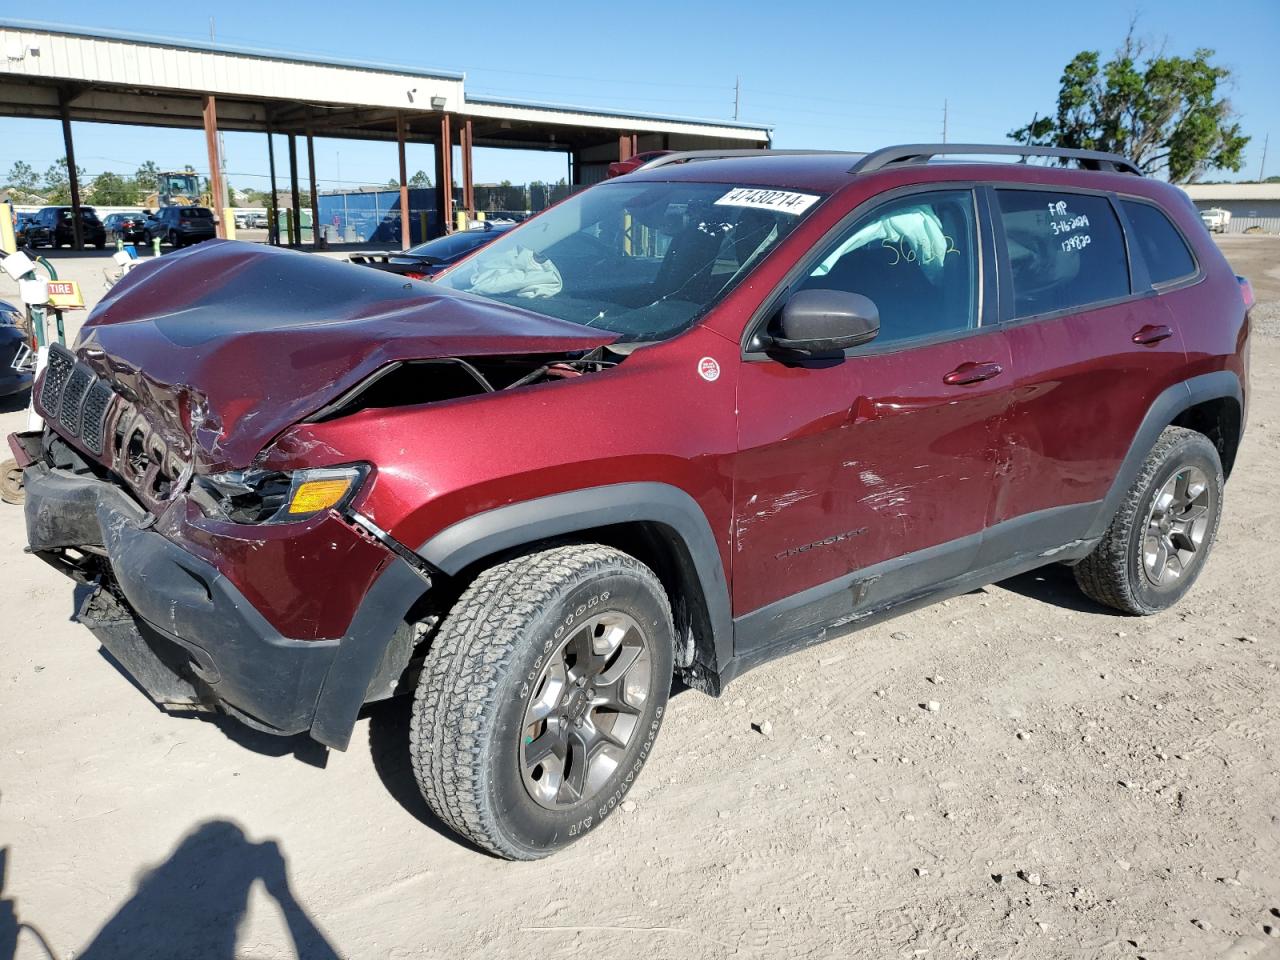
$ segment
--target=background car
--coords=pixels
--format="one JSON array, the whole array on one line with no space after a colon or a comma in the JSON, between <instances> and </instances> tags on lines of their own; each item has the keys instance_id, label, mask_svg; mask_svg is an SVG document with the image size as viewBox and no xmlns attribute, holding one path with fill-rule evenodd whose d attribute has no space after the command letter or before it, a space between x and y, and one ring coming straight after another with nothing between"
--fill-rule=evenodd
<instances>
[{"instance_id":1,"label":"background car","mask_svg":"<svg viewBox=\"0 0 1280 960\"><path fill-rule=\"evenodd\" d=\"M67 206L49 206L41 209L31 217L38 230L30 235L29 245L34 246L48 245L57 248L74 245L73 207ZM105 230L93 207L81 206L82 236L85 247L92 245L100 249L106 248Z\"/></svg>"},{"instance_id":2,"label":"background car","mask_svg":"<svg viewBox=\"0 0 1280 960\"><path fill-rule=\"evenodd\" d=\"M4 301L0 301L0 397L7 397L30 388L34 375L30 369L15 369L14 361L22 351L23 345L27 343L28 337L20 308Z\"/></svg>"},{"instance_id":3,"label":"background car","mask_svg":"<svg viewBox=\"0 0 1280 960\"><path fill-rule=\"evenodd\" d=\"M17 217L15 225L15 239L18 246L35 247L48 244L48 231L40 225L34 215L22 215Z\"/></svg>"},{"instance_id":4,"label":"background car","mask_svg":"<svg viewBox=\"0 0 1280 960\"><path fill-rule=\"evenodd\" d=\"M147 220L146 215L138 211L112 213L104 220L103 224L108 242L114 242L118 239L124 242L133 244L146 243L148 238L146 227Z\"/></svg>"},{"instance_id":5,"label":"background car","mask_svg":"<svg viewBox=\"0 0 1280 960\"><path fill-rule=\"evenodd\" d=\"M624 175L632 172L651 160L673 152L669 150L656 150L638 153L626 160L612 162L607 167L607 178L612 178Z\"/></svg>"},{"instance_id":6,"label":"background car","mask_svg":"<svg viewBox=\"0 0 1280 960\"><path fill-rule=\"evenodd\" d=\"M376 253L354 254L348 259L352 262L395 273L414 279L430 279L470 254L491 242L513 227L514 223L486 222L485 226L448 235L420 244L400 253Z\"/></svg>"},{"instance_id":7,"label":"background car","mask_svg":"<svg viewBox=\"0 0 1280 960\"><path fill-rule=\"evenodd\" d=\"M216 234L216 227L212 211L208 207L188 206L170 206L160 208L155 215L148 219L146 229L148 241L156 238L176 248L214 238Z\"/></svg>"}]
</instances>

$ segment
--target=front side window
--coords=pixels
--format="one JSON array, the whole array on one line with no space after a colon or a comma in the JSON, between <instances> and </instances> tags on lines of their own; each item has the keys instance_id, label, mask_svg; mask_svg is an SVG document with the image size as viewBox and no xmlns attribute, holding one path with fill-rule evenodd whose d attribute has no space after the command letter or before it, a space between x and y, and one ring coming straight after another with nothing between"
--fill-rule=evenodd
<instances>
[{"instance_id":1,"label":"front side window","mask_svg":"<svg viewBox=\"0 0 1280 960\"><path fill-rule=\"evenodd\" d=\"M1162 211L1150 204L1136 201L1122 200L1121 205L1132 228L1136 243L1142 253L1152 284L1160 284L1187 277L1195 272L1196 264L1182 236Z\"/></svg>"},{"instance_id":2,"label":"front side window","mask_svg":"<svg viewBox=\"0 0 1280 960\"><path fill-rule=\"evenodd\" d=\"M1127 256L1122 230L1107 197L1060 192L1017 190L996 190L1005 235L1007 258L1012 278L1015 317L1021 318L1089 305L1129 295L1130 286Z\"/></svg>"},{"instance_id":3,"label":"front side window","mask_svg":"<svg viewBox=\"0 0 1280 960\"><path fill-rule=\"evenodd\" d=\"M823 200L815 193L718 183L635 181L621 179L582 191L504 235L438 279L438 284L562 319L615 332L626 342L667 339L687 328L738 283Z\"/></svg>"},{"instance_id":4,"label":"front side window","mask_svg":"<svg viewBox=\"0 0 1280 960\"><path fill-rule=\"evenodd\" d=\"M914 340L978 326L978 254L974 197L968 189L915 194L887 203L858 221L823 255L819 263L795 289L836 289L866 296L876 304L882 324L874 345Z\"/></svg>"}]
</instances>

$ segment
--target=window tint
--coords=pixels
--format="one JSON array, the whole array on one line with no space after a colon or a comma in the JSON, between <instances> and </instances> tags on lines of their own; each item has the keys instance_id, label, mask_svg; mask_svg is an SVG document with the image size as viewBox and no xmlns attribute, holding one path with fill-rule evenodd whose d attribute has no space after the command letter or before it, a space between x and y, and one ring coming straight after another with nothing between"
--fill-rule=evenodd
<instances>
[{"instance_id":1,"label":"window tint","mask_svg":"<svg viewBox=\"0 0 1280 960\"><path fill-rule=\"evenodd\" d=\"M1157 284L1184 277L1195 272L1195 262L1181 235L1162 211L1150 204L1134 201L1121 201L1126 216L1133 229L1133 233L1145 261L1152 283Z\"/></svg>"},{"instance_id":2,"label":"window tint","mask_svg":"<svg viewBox=\"0 0 1280 960\"><path fill-rule=\"evenodd\" d=\"M1031 316L1091 304L1127 295L1130 291L1127 257L1121 228L1108 200L1099 196L1019 190L996 190L1004 228L1017 317Z\"/></svg>"},{"instance_id":3,"label":"window tint","mask_svg":"<svg viewBox=\"0 0 1280 960\"><path fill-rule=\"evenodd\" d=\"M977 326L977 254L974 203L970 190L919 193L883 205L858 222L837 242L796 289L839 289L869 297L878 307L881 326L875 345L924 337Z\"/></svg>"}]
</instances>

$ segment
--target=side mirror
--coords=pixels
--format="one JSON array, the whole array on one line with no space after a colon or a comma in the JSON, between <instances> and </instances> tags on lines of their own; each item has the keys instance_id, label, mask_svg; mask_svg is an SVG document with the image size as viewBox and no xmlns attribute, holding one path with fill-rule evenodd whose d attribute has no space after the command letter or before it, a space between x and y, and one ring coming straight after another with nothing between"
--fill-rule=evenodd
<instances>
[{"instance_id":1,"label":"side mirror","mask_svg":"<svg viewBox=\"0 0 1280 960\"><path fill-rule=\"evenodd\" d=\"M878 309L872 300L861 295L839 290L813 289L799 291L791 296L783 308L766 345L767 350L807 356L832 353L870 342L878 335L880 324Z\"/></svg>"}]
</instances>

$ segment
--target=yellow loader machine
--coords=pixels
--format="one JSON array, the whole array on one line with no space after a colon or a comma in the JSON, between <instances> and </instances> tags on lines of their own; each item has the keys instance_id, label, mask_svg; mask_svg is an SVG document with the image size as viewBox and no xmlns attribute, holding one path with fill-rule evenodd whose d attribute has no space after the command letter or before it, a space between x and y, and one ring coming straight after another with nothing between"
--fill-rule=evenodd
<instances>
[{"instance_id":1,"label":"yellow loader machine","mask_svg":"<svg viewBox=\"0 0 1280 960\"><path fill-rule=\"evenodd\" d=\"M157 177L158 190L146 198L145 205L152 210L165 206L190 206L195 205L210 206L210 194L201 192L201 182L198 173L188 171L178 172L160 172Z\"/></svg>"}]
</instances>

